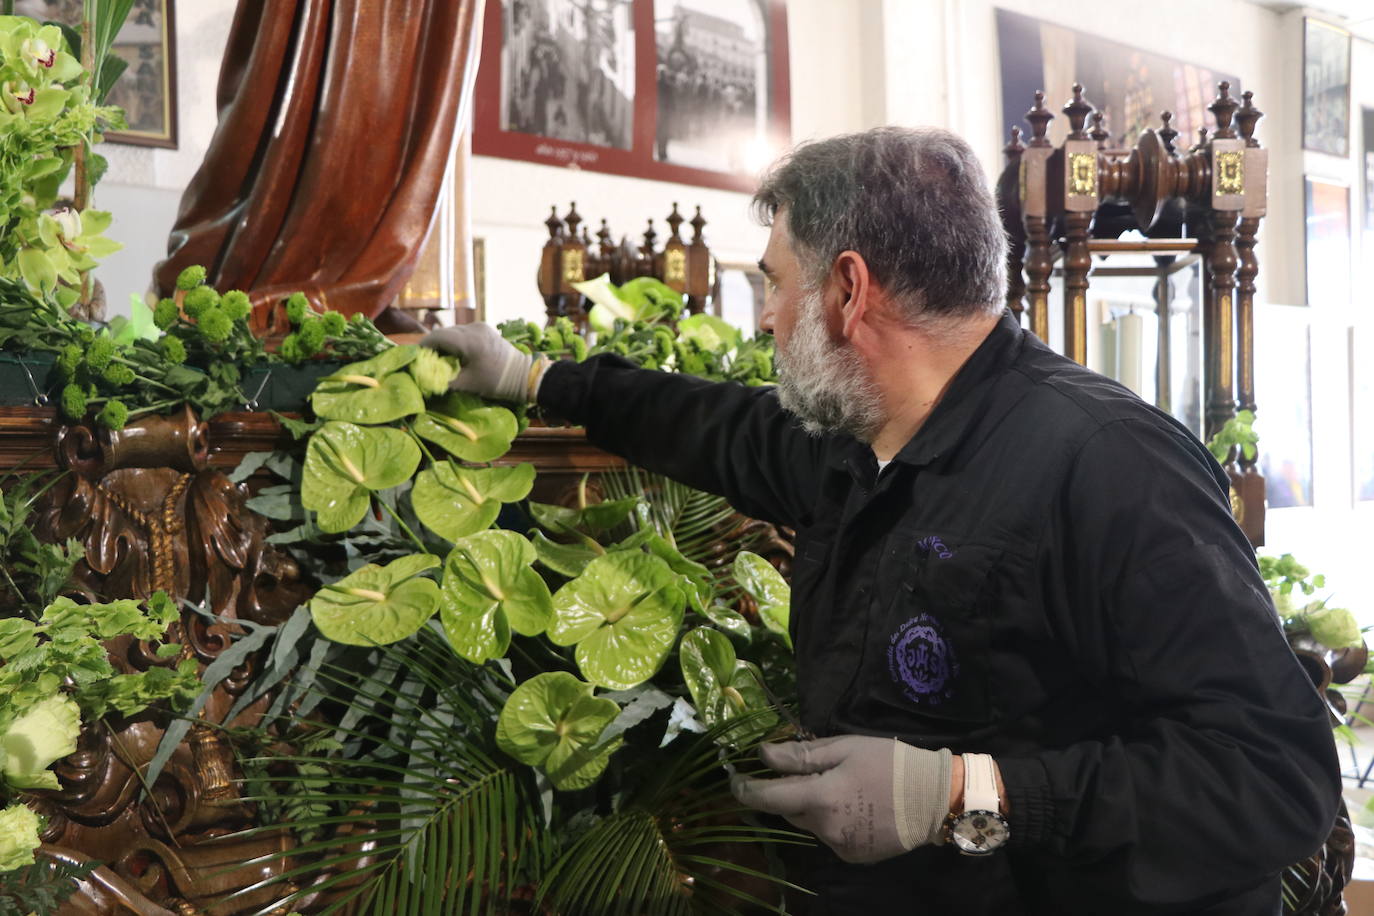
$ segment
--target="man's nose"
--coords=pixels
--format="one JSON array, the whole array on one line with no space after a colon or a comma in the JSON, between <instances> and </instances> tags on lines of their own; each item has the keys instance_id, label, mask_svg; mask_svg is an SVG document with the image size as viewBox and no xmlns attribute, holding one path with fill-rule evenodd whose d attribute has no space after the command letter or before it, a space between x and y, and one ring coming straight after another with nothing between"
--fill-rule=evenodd
<instances>
[{"instance_id":1,"label":"man's nose","mask_svg":"<svg viewBox=\"0 0 1374 916\"><path fill-rule=\"evenodd\" d=\"M771 296L765 303L759 319L759 329L772 335L774 333L775 311L771 303Z\"/></svg>"}]
</instances>

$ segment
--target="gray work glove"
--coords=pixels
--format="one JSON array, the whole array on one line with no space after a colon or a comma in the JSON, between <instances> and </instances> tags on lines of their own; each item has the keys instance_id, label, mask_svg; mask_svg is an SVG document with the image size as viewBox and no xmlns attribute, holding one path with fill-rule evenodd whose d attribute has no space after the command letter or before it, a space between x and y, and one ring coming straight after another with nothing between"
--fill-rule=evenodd
<instances>
[{"instance_id":1,"label":"gray work glove","mask_svg":"<svg viewBox=\"0 0 1374 916\"><path fill-rule=\"evenodd\" d=\"M421 339L420 344L459 358L460 372L450 384L450 389L473 393L488 399L524 403L533 402L547 359L526 354L504 339L498 331L488 324L478 322L442 328L431 332Z\"/></svg>"},{"instance_id":2,"label":"gray work glove","mask_svg":"<svg viewBox=\"0 0 1374 916\"><path fill-rule=\"evenodd\" d=\"M736 775L732 781L733 794L744 806L782 816L797 827L812 833L844 860L853 863L872 863L898 855L920 845L944 843L943 825L949 809L951 754L947 749L929 752L892 739L850 735L808 741L767 744L759 748L762 761L784 777L770 780Z\"/></svg>"}]
</instances>

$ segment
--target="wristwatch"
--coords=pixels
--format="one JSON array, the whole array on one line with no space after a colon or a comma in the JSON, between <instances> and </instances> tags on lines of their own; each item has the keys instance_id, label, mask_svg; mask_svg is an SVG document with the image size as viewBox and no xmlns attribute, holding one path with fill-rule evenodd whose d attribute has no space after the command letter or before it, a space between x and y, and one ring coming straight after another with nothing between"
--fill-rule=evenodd
<instances>
[{"instance_id":1,"label":"wristwatch","mask_svg":"<svg viewBox=\"0 0 1374 916\"><path fill-rule=\"evenodd\" d=\"M965 765L964 811L956 815L952 811L947 820L946 839L963 854L973 856L989 855L1006 844L1010 836L1010 829L1007 821L1000 811L1000 800L997 792L995 771L992 757L988 755L966 753L961 756Z\"/></svg>"}]
</instances>

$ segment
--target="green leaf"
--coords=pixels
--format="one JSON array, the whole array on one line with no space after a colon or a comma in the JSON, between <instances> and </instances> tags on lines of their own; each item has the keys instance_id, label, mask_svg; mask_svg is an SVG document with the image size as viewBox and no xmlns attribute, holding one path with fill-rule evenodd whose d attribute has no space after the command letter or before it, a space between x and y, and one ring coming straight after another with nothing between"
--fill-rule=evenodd
<instances>
[{"instance_id":1,"label":"green leaf","mask_svg":"<svg viewBox=\"0 0 1374 916\"><path fill-rule=\"evenodd\" d=\"M789 633L790 611L790 586L777 570L763 557L748 551L740 551L737 555L733 567L736 580L754 599L758 606L761 619L768 629L782 636L790 649L792 644Z\"/></svg>"},{"instance_id":2,"label":"green leaf","mask_svg":"<svg viewBox=\"0 0 1374 916\"><path fill-rule=\"evenodd\" d=\"M523 763L544 768L555 788L566 791L587 788L599 778L614 751L620 746L622 739L618 737L602 746L597 745L600 736L620 712L615 701L593 696L593 687L567 672L552 672L535 676L518 687L510 696L498 719L497 743L502 750Z\"/></svg>"},{"instance_id":3,"label":"green leaf","mask_svg":"<svg viewBox=\"0 0 1374 916\"><path fill-rule=\"evenodd\" d=\"M361 646L384 645L406 638L417 631L439 606L440 592L438 585L428 578L415 578L421 573L440 564L439 558L426 554L401 557L384 567L368 564L338 582L323 587L310 602L311 616L322 634L335 642Z\"/></svg>"},{"instance_id":4,"label":"green leaf","mask_svg":"<svg viewBox=\"0 0 1374 916\"><path fill-rule=\"evenodd\" d=\"M308 445L302 480L301 499L303 507L317 512L320 529L333 533L347 531L359 522L367 512L371 492L390 488L410 479L418 466L421 455L419 448L411 437L399 430L384 428L367 428L344 422L331 421L313 435Z\"/></svg>"},{"instance_id":5,"label":"green leaf","mask_svg":"<svg viewBox=\"0 0 1374 916\"><path fill-rule=\"evenodd\" d=\"M19 251L17 257L21 275L32 288L46 292L53 289L57 282L57 270L45 252L34 247L25 247Z\"/></svg>"},{"instance_id":6,"label":"green leaf","mask_svg":"<svg viewBox=\"0 0 1374 916\"><path fill-rule=\"evenodd\" d=\"M551 540L541 532L536 530L532 536L539 562L551 570L570 579L581 575L589 562L603 554L589 547L578 545L561 544Z\"/></svg>"},{"instance_id":7,"label":"green leaf","mask_svg":"<svg viewBox=\"0 0 1374 916\"><path fill-rule=\"evenodd\" d=\"M531 502L529 508L534 520L547 530L557 533L582 532L594 535L610 529L626 521L640 501L638 496L624 499L605 501L589 505L583 509Z\"/></svg>"},{"instance_id":8,"label":"green leaf","mask_svg":"<svg viewBox=\"0 0 1374 916\"><path fill-rule=\"evenodd\" d=\"M496 519L503 503L519 501L527 496L534 482L535 468L531 464L483 469L465 468L450 462L436 464L417 475L411 495L411 502L420 521L441 537L453 541L489 527Z\"/></svg>"},{"instance_id":9,"label":"green leaf","mask_svg":"<svg viewBox=\"0 0 1374 916\"><path fill-rule=\"evenodd\" d=\"M671 649L683 617L685 598L677 576L660 557L625 550L591 560L581 576L563 586L554 597L554 619L548 630L548 638L557 645L577 645L576 656L581 672L591 682L615 689L627 689L648 679L659 669Z\"/></svg>"},{"instance_id":10,"label":"green leaf","mask_svg":"<svg viewBox=\"0 0 1374 916\"><path fill-rule=\"evenodd\" d=\"M751 712L769 708L770 704L761 684L761 673L756 665L738 659L730 640L723 634L711 628L701 627L691 631L683 637L679 650L679 660L684 680L691 694L701 721L709 727L714 727ZM766 730L776 723L776 716L769 717L753 716L749 722L749 731L753 733Z\"/></svg>"},{"instance_id":11,"label":"green leaf","mask_svg":"<svg viewBox=\"0 0 1374 916\"><path fill-rule=\"evenodd\" d=\"M476 396L455 391L431 406L428 412L416 418L412 428L421 437L438 445L457 458L472 462L486 462L495 460L507 452L519 428L514 414L504 408L488 406Z\"/></svg>"},{"instance_id":12,"label":"green leaf","mask_svg":"<svg viewBox=\"0 0 1374 916\"><path fill-rule=\"evenodd\" d=\"M548 624L551 612L551 598L545 581L530 567L536 556L534 545L518 533L501 530L488 530L458 539L445 564L442 590L441 619L451 645L460 656L476 663L503 656L509 647L511 630L529 636L541 634Z\"/></svg>"},{"instance_id":13,"label":"green leaf","mask_svg":"<svg viewBox=\"0 0 1374 916\"><path fill-rule=\"evenodd\" d=\"M369 424L382 424L423 412L425 408L423 397L409 373L395 373L387 375L379 381L362 374L339 373L330 380L321 380L311 397L311 403L316 415L327 419ZM366 383L351 379L367 379Z\"/></svg>"}]
</instances>

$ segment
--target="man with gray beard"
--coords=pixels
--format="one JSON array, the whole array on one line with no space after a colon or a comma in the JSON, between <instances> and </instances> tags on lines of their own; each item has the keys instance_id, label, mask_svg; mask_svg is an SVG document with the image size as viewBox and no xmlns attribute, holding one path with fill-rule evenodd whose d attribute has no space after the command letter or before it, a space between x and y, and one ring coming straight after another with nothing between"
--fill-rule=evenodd
<instances>
[{"instance_id":1,"label":"man with gray beard","mask_svg":"<svg viewBox=\"0 0 1374 916\"><path fill-rule=\"evenodd\" d=\"M814 834L824 843L788 873L818 896L789 901L790 913L855 914L876 906L897 914L1279 914L1279 871L1322 845L1339 803L1340 781L1327 712L1284 640L1249 546L1230 515L1227 477L1188 430L1118 385L1048 350L1002 308L1006 241L982 172L966 143L944 130L885 128L804 144L771 169L754 200L771 234L760 265L770 286L762 325L776 335L781 379L775 392L638 369L613 356L547 365L518 352L485 325L442 330L426 341L463 359L456 386L501 400L529 400L586 427L591 442L648 468L728 498L742 513L796 529L792 615L802 723L820 739L766 745L760 755L774 776L736 778L736 797Z\"/></svg>"}]
</instances>

